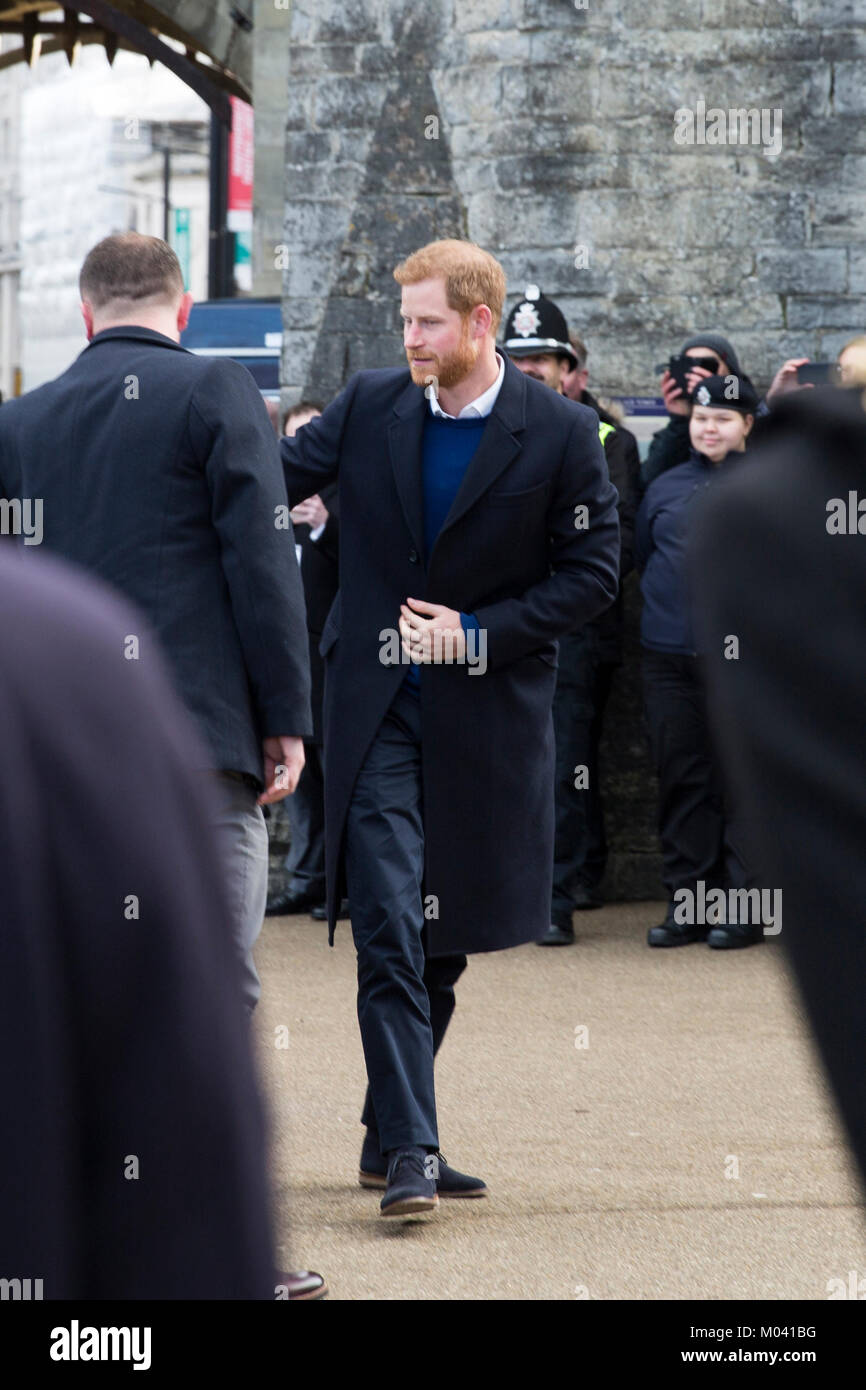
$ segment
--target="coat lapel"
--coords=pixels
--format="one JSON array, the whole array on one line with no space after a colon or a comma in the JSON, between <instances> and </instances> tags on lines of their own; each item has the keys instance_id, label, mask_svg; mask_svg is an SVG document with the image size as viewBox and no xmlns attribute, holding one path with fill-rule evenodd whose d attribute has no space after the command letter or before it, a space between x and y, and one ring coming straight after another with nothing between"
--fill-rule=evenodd
<instances>
[{"instance_id":1,"label":"coat lapel","mask_svg":"<svg viewBox=\"0 0 866 1390\"><path fill-rule=\"evenodd\" d=\"M458 521L495 481L520 451L522 443L518 435L525 427L525 383L522 373L506 359L503 383L475 455L472 459L443 524L441 534ZM424 423L430 407L424 391L410 381L394 406L395 418L389 427L388 442L395 481L410 532L420 555L424 555L424 525L422 469L422 444Z\"/></svg>"},{"instance_id":2,"label":"coat lapel","mask_svg":"<svg viewBox=\"0 0 866 1390\"><path fill-rule=\"evenodd\" d=\"M524 429L525 407L525 383L523 374L506 359L504 379L478 448L469 465L441 529L440 536L466 513L509 465L522 448L522 442L518 435Z\"/></svg>"},{"instance_id":3,"label":"coat lapel","mask_svg":"<svg viewBox=\"0 0 866 1390\"><path fill-rule=\"evenodd\" d=\"M429 404L423 390L410 381L394 406L395 417L388 428L388 443L392 468L397 489L409 529L419 555L423 557L425 552L421 453L424 420Z\"/></svg>"}]
</instances>

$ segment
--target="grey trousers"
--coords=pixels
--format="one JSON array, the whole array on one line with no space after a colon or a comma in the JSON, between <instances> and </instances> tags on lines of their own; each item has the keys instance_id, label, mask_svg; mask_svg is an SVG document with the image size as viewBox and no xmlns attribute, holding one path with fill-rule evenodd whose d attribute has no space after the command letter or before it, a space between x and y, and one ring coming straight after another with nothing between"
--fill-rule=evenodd
<instances>
[{"instance_id":1,"label":"grey trousers","mask_svg":"<svg viewBox=\"0 0 866 1390\"><path fill-rule=\"evenodd\" d=\"M261 807L257 805L257 794L253 786L219 772L215 778L218 790L216 817L213 823L222 847L222 855L234 926L234 941L239 961L243 1002L248 1014L252 1014L261 993L261 986L251 953L263 925L268 883L268 834Z\"/></svg>"}]
</instances>

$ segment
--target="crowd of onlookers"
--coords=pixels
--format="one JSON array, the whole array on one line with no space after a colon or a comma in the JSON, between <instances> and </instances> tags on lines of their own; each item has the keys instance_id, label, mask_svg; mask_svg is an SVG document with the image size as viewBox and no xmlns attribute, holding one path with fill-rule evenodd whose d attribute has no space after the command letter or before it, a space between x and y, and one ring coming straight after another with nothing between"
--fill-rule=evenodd
<instances>
[{"instance_id":1,"label":"crowd of onlookers","mask_svg":"<svg viewBox=\"0 0 866 1390\"><path fill-rule=\"evenodd\" d=\"M747 890L755 885L745 838L732 807L707 720L702 657L693 628L688 563L690 509L718 475L745 458L783 395L826 385L866 386L866 335L846 343L834 363L815 363L804 357L786 360L761 399L728 338L717 332L694 333L658 370L661 396L668 418L642 452L619 403L590 393L587 346L569 327L559 306L530 284L507 318L500 349L523 373L595 411L609 473L619 493L621 583L633 568L638 570L642 603L640 629L643 703L652 761L658 781L658 823L667 911L664 921L648 929L650 946L676 946L704 939L715 949L746 947L762 939L761 921L732 919L732 914L677 911L688 895L703 904L712 890ZM553 713L557 754L555 800L556 826L550 928L541 945L569 945L575 941L574 912L600 907L608 852L600 787L599 750L606 706L623 654L622 590L609 611L560 641L558 678ZM322 921L325 916L322 738L319 722L297 792L285 803L291 826L286 888L269 899L268 914L307 912ZM315 697L320 703L323 674L317 639L338 586L336 498L313 497L292 512L309 616ZM270 407L276 431L290 435L323 409L319 402L303 401L280 416L275 404Z\"/></svg>"}]
</instances>

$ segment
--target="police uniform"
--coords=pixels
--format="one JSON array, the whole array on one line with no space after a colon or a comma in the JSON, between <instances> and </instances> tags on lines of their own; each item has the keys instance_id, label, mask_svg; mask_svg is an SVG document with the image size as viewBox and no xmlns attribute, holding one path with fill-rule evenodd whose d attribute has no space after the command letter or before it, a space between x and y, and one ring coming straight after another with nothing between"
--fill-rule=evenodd
<instances>
[{"instance_id":1,"label":"police uniform","mask_svg":"<svg viewBox=\"0 0 866 1390\"><path fill-rule=\"evenodd\" d=\"M572 911L601 905L598 890L606 869L607 850L598 761L603 719L615 669L622 661L622 590L604 614L560 639L558 671L553 713L556 748L555 831L551 925L540 945L564 945L573 943ZM558 306L531 283L506 321L504 349L513 359L552 353L567 358L573 369L582 365L569 339L567 321ZM640 459L635 437L616 422L586 390L581 402L595 410L599 418L598 433L605 452L609 475L619 494L620 544L620 581L633 567L633 541Z\"/></svg>"}]
</instances>

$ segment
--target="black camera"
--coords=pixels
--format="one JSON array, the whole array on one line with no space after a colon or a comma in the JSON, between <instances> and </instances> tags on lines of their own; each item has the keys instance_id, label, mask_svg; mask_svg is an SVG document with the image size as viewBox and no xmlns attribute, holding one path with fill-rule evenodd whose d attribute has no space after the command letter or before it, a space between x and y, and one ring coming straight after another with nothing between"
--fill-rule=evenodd
<instances>
[{"instance_id":1,"label":"black camera","mask_svg":"<svg viewBox=\"0 0 866 1390\"><path fill-rule=\"evenodd\" d=\"M684 395L689 395L689 387L686 380L687 374L691 372L696 368L703 368L712 374L716 374L719 370L721 364L718 358L713 356L689 356L685 354L677 354L672 356L667 363L656 364L654 371L660 374L667 370Z\"/></svg>"}]
</instances>

